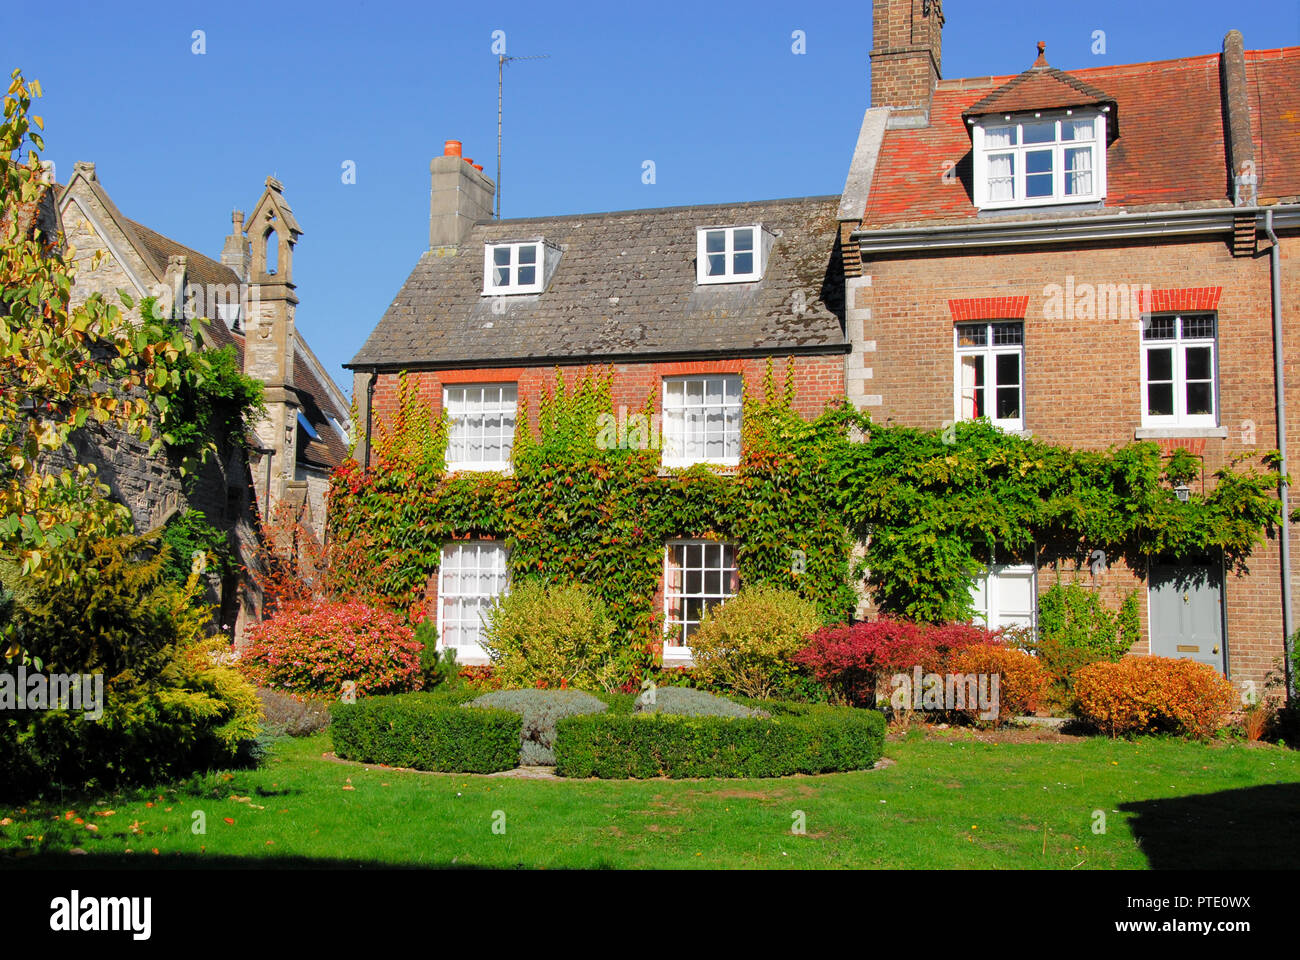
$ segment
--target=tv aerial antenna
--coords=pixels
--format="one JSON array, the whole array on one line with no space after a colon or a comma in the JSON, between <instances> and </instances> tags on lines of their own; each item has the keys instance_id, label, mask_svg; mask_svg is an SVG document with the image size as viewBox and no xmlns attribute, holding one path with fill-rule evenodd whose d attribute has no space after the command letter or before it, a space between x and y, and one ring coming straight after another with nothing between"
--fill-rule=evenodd
<instances>
[{"instance_id":1,"label":"tv aerial antenna","mask_svg":"<svg viewBox=\"0 0 1300 960\"><path fill-rule=\"evenodd\" d=\"M550 55L514 56L508 56L504 54L498 54L498 136L496 189L495 193L496 209L495 213L496 219L501 219L501 197L502 137L502 98L504 65L514 61L547 59Z\"/></svg>"}]
</instances>

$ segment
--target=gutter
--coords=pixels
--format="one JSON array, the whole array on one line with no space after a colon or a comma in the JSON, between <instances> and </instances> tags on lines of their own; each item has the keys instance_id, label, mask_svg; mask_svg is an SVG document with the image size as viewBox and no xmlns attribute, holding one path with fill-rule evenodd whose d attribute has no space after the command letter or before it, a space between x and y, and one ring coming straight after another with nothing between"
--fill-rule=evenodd
<instances>
[{"instance_id":1,"label":"gutter","mask_svg":"<svg viewBox=\"0 0 1300 960\"><path fill-rule=\"evenodd\" d=\"M367 384L366 397L365 458L364 468L367 472L370 467L372 423L373 398L378 377L378 370L373 370Z\"/></svg>"},{"instance_id":2,"label":"gutter","mask_svg":"<svg viewBox=\"0 0 1300 960\"><path fill-rule=\"evenodd\" d=\"M1177 236L1231 232L1237 220L1243 216L1276 215L1280 227L1300 227L1300 204L1285 204L1266 207L1230 207L1069 217L1065 218L1002 222L983 220L962 224L880 230L858 229L849 238L858 244L862 254L988 246L1050 244L1142 237Z\"/></svg>"},{"instance_id":3,"label":"gutter","mask_svg":"<svg viewBox=\"0 0 1300 960\"><path fill-rule=\"evenodd\" d=\"M1294 674L1292 655L1293 615L1290 549L1289 487L1287 448L1287 428L1284 377L1284 348L1282 320L1281 277L1281 258L1279 241L1274 229L1274 212L1270 210L1265 212L1264 231L1270 241L1272 313L1272 333L1274 342L1276 409L1278 424L1277 434L1280 463L1279 496L1281 507L1280 542L1284 661L1287 696L1293 705L1296 697L1296 678Z\"/></svg>"}]
</instances>

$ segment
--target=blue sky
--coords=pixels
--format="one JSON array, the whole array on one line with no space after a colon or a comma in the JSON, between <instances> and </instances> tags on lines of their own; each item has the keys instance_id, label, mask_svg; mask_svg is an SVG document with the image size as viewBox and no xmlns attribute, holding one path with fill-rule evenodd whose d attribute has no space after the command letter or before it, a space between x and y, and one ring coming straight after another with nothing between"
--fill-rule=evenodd
<instances>
[{"instance_id":1,"label":"blue sky","mask_svg":"<svg viewBox=\"0 0 1300 960\"><path fill-rule=\"evenodd\" d=\"M48 153L63 180L76 160L95 160L100 179L124 214L211 256L218 256L235 206L249 212L268 174L278 176L305 232L295 254L299 328L345 390L351 377L342 367L362 344L428 243L428 161L453 137L492 177L496 160L496 59L491 50L493 30L503 30L508 54L551 56L506 67L503 216L512 217L840 193L869 90L870 5L749 2L563 3L180 3L64 3L39 31L0 38L6 74L16 66L42 82ZM1014 73L1031 65L1037 40L1045 40L1050 63L1065 70L1217 52L1228 29L1241 29L1249 49L1300 45L1300 4L1295 0L1097 0L1081 5L1026 0L948 0L943 55L945 77ZM342 183L344 161L356 162L356 183ZM804 31L806 54L791 52L795 30ZM641 182L645 160L655 163L655 184ZM195 30L203 30L206 53L193 53ZM1092 52L1097 30L1105 32L1105 54Z\"/></svg>"}]
</instances>

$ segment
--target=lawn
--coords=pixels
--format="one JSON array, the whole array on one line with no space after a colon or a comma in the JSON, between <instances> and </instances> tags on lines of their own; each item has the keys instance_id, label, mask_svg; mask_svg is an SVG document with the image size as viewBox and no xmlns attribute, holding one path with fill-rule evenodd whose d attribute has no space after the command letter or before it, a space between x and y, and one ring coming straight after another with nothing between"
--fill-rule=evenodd
<instances>
[{"instance_id":1,"label":"lawn","mask_svg":"<svg viewBox=\"0 0 1300 960\"><path fill-rule=\"evenodd\" d=\"M261 769L211 774L147 794L122 794L0 809L0 864L7 866L412 866L588 868L1098 868L1291 866L1300 852L1300 752L1274 746L1194 743L1170 739L1005 743L984 742L963 731L914 733L886 744L891 766L873 771L772 780L613 782L532 780L372 769L325 760L329 735L278 740ZM196 811L206 820L206 833L193 832ZM1105 832L1094 832L1097 810L1105 817ZM791 832L802 810L807 832Z\"/></svg>"}]
</instances>

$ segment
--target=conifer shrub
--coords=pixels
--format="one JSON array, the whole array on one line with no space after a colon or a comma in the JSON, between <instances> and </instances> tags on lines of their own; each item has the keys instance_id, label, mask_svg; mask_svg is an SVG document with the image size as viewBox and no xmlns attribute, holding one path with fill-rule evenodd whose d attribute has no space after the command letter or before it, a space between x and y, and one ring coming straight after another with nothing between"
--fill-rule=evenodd
<instances>
[{"instance_id":1,"label":"conifer shrub","mask_svg":"<svg viewBox=\"0 0 1300 960\"><path fill-rule=\"evenodd\" d=\"M201 603L195 575L181 585L166 579L166 553L150 538L124 537L80 545L86 558L84 575L70 582L37 581L11 622L29 662L3 664L3 672L13 675L21 664L31 673L99 675L103 682L102 716L93 720L85 710L0 710L0 793L27 799L47 790L101 788L157 782L212 768L246 765L255 759L262 710L253 686L223 661L227 643L206 637L212 611Z\"/></svg>"}]
</instances>

